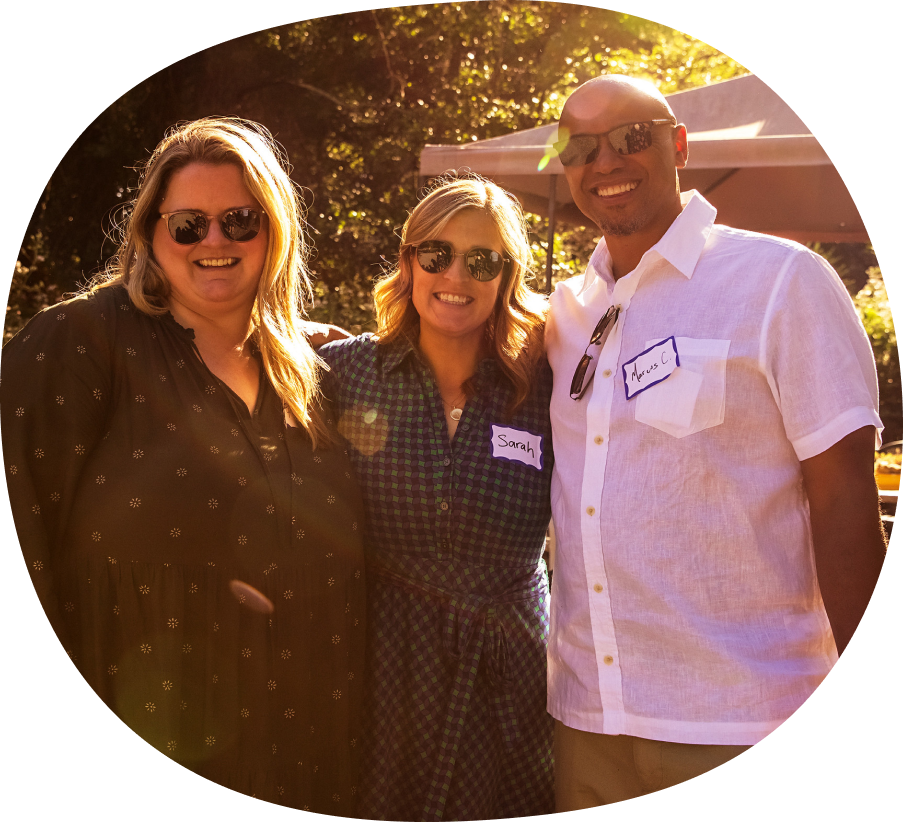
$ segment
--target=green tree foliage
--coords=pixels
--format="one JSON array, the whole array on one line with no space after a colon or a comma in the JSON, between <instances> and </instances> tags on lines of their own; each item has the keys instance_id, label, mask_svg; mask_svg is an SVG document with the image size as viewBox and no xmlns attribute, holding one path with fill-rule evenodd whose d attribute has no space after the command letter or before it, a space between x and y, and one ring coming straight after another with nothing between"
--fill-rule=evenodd
<instances>
[{"instance_id":1,"label":"green tree foliage","mask_svg":"<svg viewBox=\"0 0 903 822\"><path fill-rule=\"evenodd\" d=\"M883 438L886 443L903 438L903 397L901 389L899 352L887 293L879 267L873 266L867 270L867 284L854 296L854 301L872 345L875 358L881 397L880 415L885 426Z\"/></svg>"}]
</instances>

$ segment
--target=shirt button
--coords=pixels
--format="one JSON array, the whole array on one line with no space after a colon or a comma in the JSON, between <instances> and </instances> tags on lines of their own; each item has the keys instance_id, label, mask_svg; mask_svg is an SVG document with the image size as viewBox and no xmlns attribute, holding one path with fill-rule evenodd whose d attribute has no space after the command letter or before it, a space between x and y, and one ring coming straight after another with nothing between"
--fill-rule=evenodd
<instances>
[{"instance_id":1,"label":"shirt button","mask_svg":"<svg viewBox=\"0 0 903 822\"><path fill-rule=\"evenodd\" d=\"M586 509L586 511L589 516L593 516L595 512L595 508L591 506Z\"/></svg>"},{"instance_id":2,"label":"shirt button","mask_svg":"<svg viewBox=\"0 0 903 822\"><path fill-rule=\"evenodd\" d=\"M610 369L605 369L602 373L603 377L607 378L611 376L612 372Z\"/></svg>"},{"instance_id":3,"label":"shirt button","mask_svg":"<svg viewBox=\"0 0 903 822\"><path fill-rule=\"evenodd\" d=\"M594 438L594 443L598 445L603 443L604 439L601 435L596 435Z\"/></svg>"},{"instance_id":4,"label":"shirt button","mask_svg":"<svg viewBox=\"0 0 903 822\"><path fill-rule=\"evenodd\" d=\"M593 588L596 593L601 593L603 590L603 586L599 583L595 583L597 584L594 584Z\"/></svg>"},{"instance_id":5,"label":"shirt button","mask_svg":"<svg viewBox=\"0 0 903 822\"><path fill-rule=\"evenodd\" d=\"M603 662L607 665L612 665L614 661L613 657L610 655L605 655L603 658Z\"/></svg>"},{"instance_id":6,"label":"shirt button","mask_svg":"<svg viewBox=\"0 0 903 822\"><path fill-rule=\"evenodd\" d=\"M439 506L442 511L447 511L449 507L447 502L442 501Z\"/></svg>"},{"instance_id":7,"label":"shirt button","mask_svg":"<svg viewBox=\"0 0 903 822\"><path fill-rule=\"evenodd\" d=\"M450 458L446 457L443 462L443 465L447 467L451 464L451 462Z\"/></svg>"}]
</instances>

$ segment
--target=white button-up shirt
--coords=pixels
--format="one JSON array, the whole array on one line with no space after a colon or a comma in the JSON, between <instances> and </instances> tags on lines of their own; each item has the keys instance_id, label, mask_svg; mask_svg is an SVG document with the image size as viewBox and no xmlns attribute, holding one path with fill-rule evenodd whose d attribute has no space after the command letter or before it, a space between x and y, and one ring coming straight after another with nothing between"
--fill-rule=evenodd
<instances>
[{"instance_id":1,"label":"white button-up shirt","mask_svg":"<svg viewBox=\"0 0 903 822\"><path fill-rule=\"evenodd\" d=\"M862 426L882 427L877 412L877 380L870 344L842 281L824 260L796 243L714 225L715 211L698 193L691 192L678 219L631 273L615 281L604 239L596 249L585 275L559 284L551 299L546 344L555 379L551 406L555 455L551 494L557 541L549 654L549 712L568 726L586 731L699 744L755 744L786 719L816 688L836 660L836 649L817 583L807 500L799 461L817 455ZM623 366L654 345L673 336L680 365L666 379L627 399ZM599 319L612 304L621 311L601 350L591 345L598 364L590 387L579 402L570 398L570 381Z\"/></svg>"}]
</instances>

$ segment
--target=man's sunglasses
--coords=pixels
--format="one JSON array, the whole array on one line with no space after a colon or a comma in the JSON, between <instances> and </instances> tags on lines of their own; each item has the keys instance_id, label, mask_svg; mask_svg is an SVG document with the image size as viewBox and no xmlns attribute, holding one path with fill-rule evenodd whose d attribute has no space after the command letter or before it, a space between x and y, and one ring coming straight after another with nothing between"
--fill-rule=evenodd
<instances>
[{"instance_id":1,"label":"man's sunglasses","mask_svg":"<svg viewBox=\"0 0 903 822\"><path fill-rule=\"evenodd\" d=\"M502 272L507 261L500 252L485 248L473 248L466 252L455 252L451 244L447 242L434 240L421 243L413 247L414 254L418 264L426 273L437 274L449 269L455 257L463 256L466 270L475 279L483 282L493 280Z\"/></svg>"},{"instance_id":2,"label":"man's sunglasses","mask_svg":"<svg viewBox=\"0 0 903 822\"><path fill-rule=\"evenodd\" d=\"M220 215L205 215L196 211L187 210L160 214L160 218L165 220L170 235L175 242L182 245L193 245L203 240L207 235L211 220L218 220L223 234L230 240L237 242L245 242L254 239L259 233L261 226L261 211L253 208L230 209Z\"/></svg>"},{"instance_id":3,"label":"man's sunglasses","mask_svg":"<svg viewBox=\"0 0 903 822\"><path fill-rule=\"evenodd\" d=\"M565 167L587 165L597 158L601 141L606 138L614 151L621 155L629 155L641 152L649 148L653 143L653 127L661 125L677 125L673 119L656 119L648 121L626 124L601 134L583 134L571 135L553 144L561 162Z\"/></svg>"},{"instance_id":4,"label":"man's sunglasses","mask_svg":"<svg viewBox=\"0 0 903 822\"><path fill-rule=\"evenodd\" d=\"M573 376L570 388L570 397L576 401L582 398L593 378L597 361L595 357L589 353L591 347L596 346L600 351L604 344L610 331L616 322L620 312L620 306L611 306L601 318L594 329L589 342Z\"/></svg>"}]
</instances>

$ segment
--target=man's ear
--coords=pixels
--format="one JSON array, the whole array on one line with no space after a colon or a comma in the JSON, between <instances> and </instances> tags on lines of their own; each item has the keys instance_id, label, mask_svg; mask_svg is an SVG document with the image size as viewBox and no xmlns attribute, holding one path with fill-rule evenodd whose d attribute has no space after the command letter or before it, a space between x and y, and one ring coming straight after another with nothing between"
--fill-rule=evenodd
<instances>
[{"instance_id":1,"label":"man's ear","mask_svg":"<svg viewBox=\"0 0 903 822\"><path fill-rule=\"evenodd\" d=\"M674 134L673 138L675 147L675 152L676 168L681 169L685 167L687 163L689 154L687 130L684 124L677 124L674 129Z\"/></svg>"}]
</instances>

